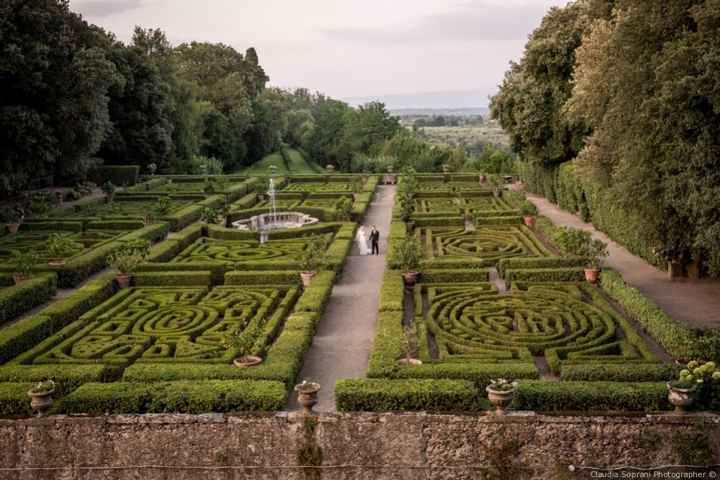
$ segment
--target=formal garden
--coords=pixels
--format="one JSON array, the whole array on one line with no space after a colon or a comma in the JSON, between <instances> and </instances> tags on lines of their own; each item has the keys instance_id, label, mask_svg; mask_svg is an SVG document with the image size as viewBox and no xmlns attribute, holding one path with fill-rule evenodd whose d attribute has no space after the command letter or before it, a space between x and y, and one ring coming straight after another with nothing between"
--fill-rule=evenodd
<instances>
[{"instance_id":1,"label":"formal garden","mask_svg":"<svg viewBox=\"0 0 720 480\"><path fill-rule=\"evenodd\" d=\"M38 413L113 413L267 411L286 409L314 334L355 242L357 224L363 221L382 177L374 175L327 175L284 177L196 176L143 176L135 185L113 188L105 181L102 195L65 204L49 199L46 207L29 209L0 238L0 346L0 415L20 416ZM607 247L581 231L557 227L496 175L420 175L406 169L399 177L397 189L389 232L387 265L380 290L375 337L365 378L340 379L333 388L338 411L523 411L655 411L718 408L718 374L710 360L717 360L718 331L693 329L668 317L611 269L600 269ZM301 227L259 231L241 226L249 219L273 214L274 210L313 217L315 222ZM311 382L297 388L311 403L320 386ZM23 203L6 207L10 213L27 210Z\"/></svg>"}]
</instances>

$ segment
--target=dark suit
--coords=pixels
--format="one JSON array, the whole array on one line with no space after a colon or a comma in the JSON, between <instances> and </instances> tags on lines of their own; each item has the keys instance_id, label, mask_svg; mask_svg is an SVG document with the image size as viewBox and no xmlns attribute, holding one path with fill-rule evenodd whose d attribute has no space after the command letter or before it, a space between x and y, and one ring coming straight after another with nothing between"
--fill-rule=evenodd
<instances>
[{"instance_id":1,"label":"dark suit","mask_svg":"<svg viewBox=\"0 0 720 480\"><path fill-rule=\"evenodd\" d=\"M380 236L379 231L375 230L373 232L372 230L370 237L372 251L371 249L371 254L375 255L379 255L379 240Z\"/></svg>"}]
</instances>

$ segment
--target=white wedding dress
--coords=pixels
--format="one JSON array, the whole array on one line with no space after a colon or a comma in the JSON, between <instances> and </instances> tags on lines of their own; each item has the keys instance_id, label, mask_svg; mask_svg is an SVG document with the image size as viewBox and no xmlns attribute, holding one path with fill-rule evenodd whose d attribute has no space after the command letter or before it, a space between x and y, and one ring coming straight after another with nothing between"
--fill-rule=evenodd
<instances>
[{"instance_id":1,"label":"white wedding dress","mask_svg":"<svg viewBox=\"0 0 720 480\"><path fill-rule=\"evenodd\" d=\"M356 241L358 244L360 255L369 255L370 253L369 242L367 234L364 228L360 227L356 234Z\"/></svg>"}]
</instances>

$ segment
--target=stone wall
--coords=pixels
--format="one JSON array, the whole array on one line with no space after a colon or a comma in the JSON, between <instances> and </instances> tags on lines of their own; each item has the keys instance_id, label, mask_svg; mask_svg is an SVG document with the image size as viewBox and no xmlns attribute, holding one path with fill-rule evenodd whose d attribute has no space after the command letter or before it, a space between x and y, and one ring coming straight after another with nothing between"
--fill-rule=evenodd
<instances>
[{"instance_id":1,"label":"stone wall","mask_svg":"<svg viewBox=\"0 0 720 480\"><path fill-rule=\"evenodd\" d=\"M158 480L209 479L225 480L246 479L514 479L531 478L546 479L605 478L579 467L572 473L568 465L610 467L679 464L720 464L720 415L668 416L550 416L522 414L503 416L406 414L328 414L308 419L297 415L167 415L80 417L58 416L40 419L0 420L0 480L51 479L85 480L126 479ZM322 465L321 470L297 467L301 465Z\"/></svg>"}]
</instances>

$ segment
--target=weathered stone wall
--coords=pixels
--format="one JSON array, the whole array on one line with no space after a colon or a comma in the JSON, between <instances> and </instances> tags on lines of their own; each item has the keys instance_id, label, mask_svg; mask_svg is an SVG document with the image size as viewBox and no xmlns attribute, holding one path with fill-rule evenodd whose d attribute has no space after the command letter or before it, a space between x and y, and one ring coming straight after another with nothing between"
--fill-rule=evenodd
<instances>
[{"instance_id":1,"label":"weathered stone wall","mask_svg":"<svg viewBox=\"0 0 720 480\"><path fill-rule=\"evenodd\" d=\"M287 414L234 416L216 415L159 415L91 417L52 417L41 419L0 420L0 480L59 479L77 480L134 479L150 480L217 479L424 479L533 478L544 479L603 478L581 469L571 473L567 465L615 467L625 465L720 464L720 416L572 416L511 415L505 416L407 414L323 414L314 421ZM322 464L322 477L317 476L317 470L297 468L299 464Z\"/></svg>"}]
</instances>

